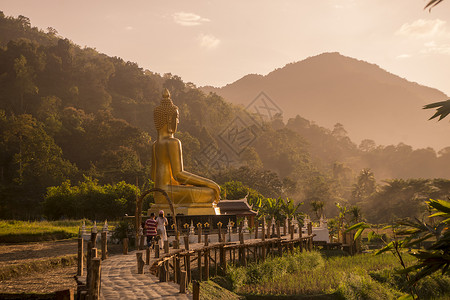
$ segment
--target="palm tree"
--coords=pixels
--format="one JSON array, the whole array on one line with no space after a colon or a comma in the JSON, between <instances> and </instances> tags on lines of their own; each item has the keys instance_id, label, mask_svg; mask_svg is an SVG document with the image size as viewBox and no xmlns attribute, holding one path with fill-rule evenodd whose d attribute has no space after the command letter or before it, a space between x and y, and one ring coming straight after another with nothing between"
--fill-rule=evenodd
<instances>
[{"instance_id":1,"label":"palm tree","mask_svg":"<svg viewBox=\"0 0 450 300\"><path fill-rule=\"evenodd\" d=\"M353 198L355 202L359 202L364 200L376 191L376 181L373 172L368 168L364 168L360 173L357 179L357 183L355 184L354 185L352 193Z\"/></svg>"},{"instance_id":2,"label":"palm tree","mask_svg":"<svg viewBox=\"0 0 450 300\"><path fill-rule=\"evenodd\" d=\"M430 10L437 5L443 1L444 0L430 0L425 7L426 8L424 9L429 8L429 10Z\"/></svg>"},{"instance_id":3,"label":"palm tree","mask_svg":"<svg viewBox=\"0 0 450 300\"><path fill-rule=\"evenodd\" d=\"M439 121L446 117L446 116L450 114L450 99L446 101L437 102L429 104L424 106L423 109L427 109L436 108L437 111L436 112L429 120L439 117ZM439 2L433 5L434 6L436 5L443 0L434 0Z\"/></svg>"},{"instance_id":4,"label":"palm tree","mask_svg":"<svg viewBox=\"0 0 450 300\"><path fill-rule=\"evenodd\" d=\"M314 212L318 220L319 220L323 213L324 202L319 200L315 200L311 202L312 209Z\"/></svg>"}]
</instances>

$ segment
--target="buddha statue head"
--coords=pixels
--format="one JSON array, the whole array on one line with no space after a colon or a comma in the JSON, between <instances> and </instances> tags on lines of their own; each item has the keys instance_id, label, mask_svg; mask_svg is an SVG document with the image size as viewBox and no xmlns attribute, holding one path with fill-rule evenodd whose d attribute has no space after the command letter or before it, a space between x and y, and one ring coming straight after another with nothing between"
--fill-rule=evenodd
<instances>
[{"instance_id":1,"label":"buddha statue head","mask_svg":"<svg viewBox=\"0 0 450 300\"><path fill-rule=\"evenodd\" d=\"M172 134L176 132L179 118L179 114L178 107L174 105L170 97L170 93L166 88L163 92L163 99L161 100L161 104L154 109L154 118L155 126L158 132L162 129L167 125L167 131Z\"/></svg>"}]
</instances>

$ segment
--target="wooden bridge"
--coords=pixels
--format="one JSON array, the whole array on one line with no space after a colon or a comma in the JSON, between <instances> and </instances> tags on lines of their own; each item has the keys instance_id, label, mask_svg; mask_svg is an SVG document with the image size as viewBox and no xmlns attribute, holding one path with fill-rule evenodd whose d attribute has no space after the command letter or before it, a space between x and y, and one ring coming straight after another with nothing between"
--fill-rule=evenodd
<instances>
[{"instance_id":1,"label":"wooden bridge","mask_svg":"<svg viewBox=\"0 0 450 300\"><path fill-rule=\"evenodd\" d=\"M198 299L200 281L207 280L212 276L224 274L228 264L247 266L247 263L264 261L267 257L280 256L292 253L296 246L302 251L311 251L313 246L313 239L312 228L309 223L307 235L302 235L301 229L296 234L292 225L288 230L284 227L282 235L279 225L273 227L271 234L263 229L264 225L254 231L251 237L240 228L238 233L239 241L231 242L231 233L216 232L218 242L210 243L213 234L197 234L198 240L194 243L189 243L190 236L182 236L183 243L173 242L171 248L168 241L165 242L163 251L159 249L158 245L153 249L143 246L144 237L141 237L140 250L128 252L128 240L124 240L123 254L107 258L106 235L102 234L102 260L97 257L97 249L92 246L96 244L96 233L91 233L91 239L88 243L86 268L87 276L83 277L83 240L79 239L79 261L78 276L79 286L78 291L79 299L147 299L151 298L178 299ZM193 294L187 294L187 285L193 282Z\"/></svg>"}]
</instances>

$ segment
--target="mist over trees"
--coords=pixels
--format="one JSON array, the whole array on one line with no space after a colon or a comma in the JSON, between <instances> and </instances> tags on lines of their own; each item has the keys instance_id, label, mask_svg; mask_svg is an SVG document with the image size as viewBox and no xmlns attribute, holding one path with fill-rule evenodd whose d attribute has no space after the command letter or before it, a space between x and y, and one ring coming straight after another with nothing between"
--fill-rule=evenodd
<instances>
[{"instance_id":1,"label":"mist over trees","mask_svg":"<svg viewBox=\"0 0 450 300\"><path fill-rule=\"evenodd\" d=\"M51 218L88 216L94 218L119 216L130 211L131 195L149 185L152 141L157 137L153 122L153 108L160 103L162 88L169 88L173 101L180 109L180 124L177 136L183 143L185 169L215 179L223 188L223 197L242 197L249 194L250 203L266 198L277 199L281 197L291 204L305 202L301 209L314 216L311 203L323 202L323 212L330 216L338 212L334 202L360 205L369 218L381 222L402 215L402 205L410 205L409 215L422 214L421 206L416 200L421 197L448 193L448 180L431 178L450 178L450 169L441 167L450 164L450 146L437 153L432 148L416 149L404 144L383 146L366 139L358 146L347 136L344 120L328 130L300 116L284 121L280 116L266 121L260 129L250 128L257 136L230 164L204 164L204 155L210 147L221 148L219 135L233 118L246 114L242 107L231 104L214 93L205 94L192 83L186 83L179 77L169 73L161 75L141 68L135 63L104 55L91 48L81 48L67 39L61 38L53 28L43 31L31 26L30 20L25 17L12 18L0 13L0 142L0 218L38 218L43 215ZM393 213L385 216L379 211L383 207ZM104 210L104 214L97 213L88 207ZM430 178L413 180L408 178Z\"/></svg>"}]
</instances>

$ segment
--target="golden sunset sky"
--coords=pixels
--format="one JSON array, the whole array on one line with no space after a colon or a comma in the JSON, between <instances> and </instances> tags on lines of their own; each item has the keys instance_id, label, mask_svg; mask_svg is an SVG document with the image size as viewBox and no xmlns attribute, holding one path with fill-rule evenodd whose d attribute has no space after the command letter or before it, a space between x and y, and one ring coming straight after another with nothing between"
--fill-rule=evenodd
<instances>
[{"instance_id":1,"label":"golden sunset sky","mask_svg":"<svg viewBox=\"0 0 450 300\"><path fill-rule=\"evenodd\" d=\"M169 72L181 76L185 82L192 82L199 86L207 85L220 86L230 83L249 73L266 74L289 63L294 62L325 52L339 52L344 55L374 63L390 72L415 82L439 89L450 96L450 0L445 1L430 11L424 10L425 0L323 0L310 1L298 0L209 1L91 0L64 1L60 0L0 0L0 9L8 16L24 15L30 18L32 25L44 29L51 27L80 46L92 47L103 53L138 63L142 67L161 74Z\"/></svg>"}]
</instances>

